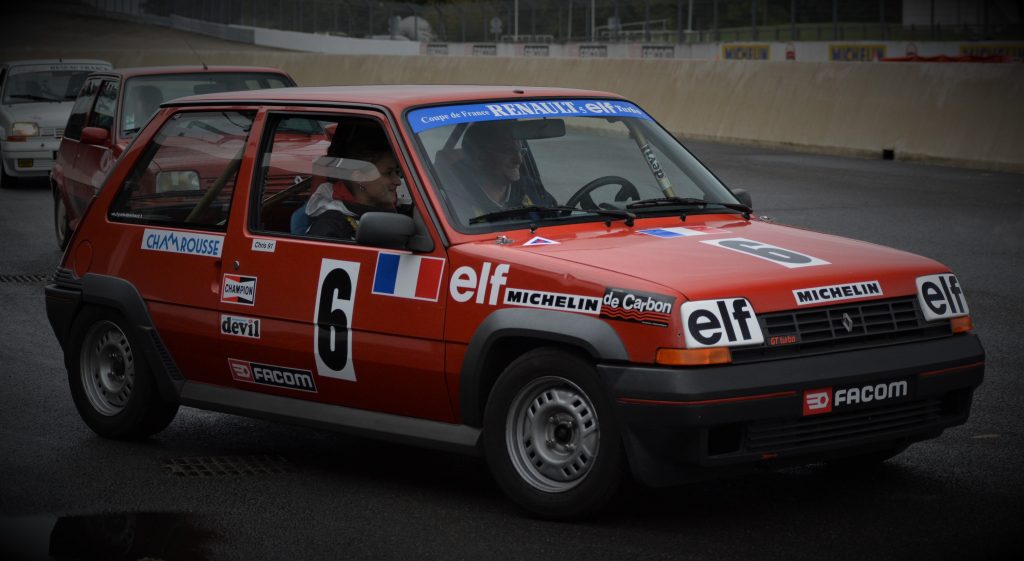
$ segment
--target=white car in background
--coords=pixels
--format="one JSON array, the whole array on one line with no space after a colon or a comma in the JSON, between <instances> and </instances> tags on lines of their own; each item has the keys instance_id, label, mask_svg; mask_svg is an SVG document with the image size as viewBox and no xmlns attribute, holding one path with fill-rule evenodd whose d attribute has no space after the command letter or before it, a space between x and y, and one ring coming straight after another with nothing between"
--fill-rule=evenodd
<instances>
[{"instance_id":1,"label":"white car in background","mask_svg":"<svg viewBox=\"0 0 1024 561\"><path fill-rule=\"evenodd\" d=\"M62 135L75 99L88 74L94 71L112 69L111 63L101 60L60 59L10 61L0 64L0 188L11 187L19 178L46 177L52 169Z\"/></svg>"}]
</instances>

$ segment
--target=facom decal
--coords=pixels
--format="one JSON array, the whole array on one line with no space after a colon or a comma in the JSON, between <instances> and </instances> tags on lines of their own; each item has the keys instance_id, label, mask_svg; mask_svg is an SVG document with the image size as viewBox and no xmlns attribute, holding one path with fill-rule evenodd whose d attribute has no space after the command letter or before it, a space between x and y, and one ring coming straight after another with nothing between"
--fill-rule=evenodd
<instances>
[{"instance_id":1,"label":"facom decal","mask_svg":"<svg viewBox=\"0 0 1024 561\"><path fill-rule=\"evenodd\" d=\"M224 235L217 235L203 234L147 228L143 234L141 248L145 250L212 257L221 257Z\"/></svg>"},{"instance_id":2,"label":"facom decal","mask_svg":"<svg viewBox=\"0 0 1024 561\"><path fill-rule=\"evenodd\" d=\"M910 385L908 379L855 385L839 388L828 387L811 390L805 390L803 394L803 416L810 416L853 408L872 406L882 402L889 402L903 399L910 396Z\"/></svg>"},{"instance_id":3,"label":"facom decal","mask_svg":"<svg viewBox=\"0 0 1024 561\"><path fill-rule=\"evenodd\" d=\"M252 318L227 315L222 314L220 317L221 321L220 325L221 333L225 335L238 336L256 339L260 339L260 320L256 318Z\"/></svg>"},{"instance_id":4,"label":"facom decal","mask_svg":"<svg viewBox=\"0 0 1024 561\"><path fill-rule=\"evenodd\" d=\"M318 393L312 372L300 369L263 364L228 358L229 368L233 379L237 381L297 390L313 393Z\"/></svg>"},{"instance_id":5,"label":"facom decal","mask_svg":"<svg viewBox=\"0 0 1024 561\"><path fill-rule=\"evenodd\" d=\"M224 274L222 283L221 302L251 306L255 304L257 277L245 276L228 274Z\"/></svg>"},{"instance_id":6,"label":"facom decal","mask_svg":"<svg viewBox=\"0 0 1024 561\"><path fill-rule=\"evenodd\" d=\"M798 268L811 266L830 265L827 261L772 245L743 238L728 238L702 241L703 243L717 246L756 257L790 268Z\"/></svg>"},{"instance_id":7,"label":"facom decal","mask_svg":"<svg viewBox=\"0 0 1024 561\"><path fill-rule=\"evenodd\" d=\"M693 226L689 227L680 227L660 228L640 230L636 233L661 238L672 238L697 236L711 234L716 234L729 233L728 231L712 227L702 226Z\"/></svg>"},{"instance_id":8,"label":"facom decal","mask_svg":"<svg viewBox=\"0 0 1024 561\"><path fill-rule=\"evenodd\" d=\"M495 267L489 262L484 262L479 273L473 266L461 266L453 272L450 282L450 295L455 302L463 303L473 300L478 304L496 305L499 299L499 294L507 282L507 278L510 268L510 264L499 264Z\"/></svg>"},{"instance_id":9,"label":"facom decal","mask_svg":"<svg viewBox=\"0 0 1024 561\"><path fill-rule=\"evenodd\" d=\"M961 287L955 275L949 273L917 277L916 282L918 299L926 320L931 321L969 315L969 309Z\"/></svg>"},{"instance_id":10,"label":"facom decal","mask_svg":"<svg viewBox=\"0 0 1024 561\"><path fill-rule=\"evenodd\" d=\"M602 318L632 322L655 326L665 327L669 325L675 298L659 294L616 288L606 288L602 303L600 317Z\"/></svg>"},{"instance_id":11,"label":"facom decal","mask_svg":"<svg viewBox=\"0 0 1024 561\"><path fill-rule=\"evenodd\" d=\"M268 239L254 238L252 242L252 251L272 253L276 252L276 240Z\"/></svg>"},{"instance_id":12,"label":"facom decal","mask_svg":"<svg viewBox=\"0 0 1024 561\"><path fill-rule=\"evenodd\" d=\"M378 255L373 284L372 293L403 298L432 301L438 300L445 259L404 254L382 253Z\"/></svg>"},{"instance_id":13,"label":"facom decal","mask_svg":"<svg viewBox=\"0 0 1024 561\"><path fill-rule=\"evenodd\" d=\"M601 300L596 297L518 289L509 287L505 289L504 304L561 311L577 312L595 315L599 314L601 309Z\"/></svg>"},{"instance_id":14,"label":"facom decal","mask_svg":"<svg viewBox=\"0 0 1024 561\"><path fill-rule=\"evenodd\" d=\"M549 245L560 244L560 242L555 241L541 237L534 237L523 244L523 246Z\"/></svg>"},{"instance_id":15,"label":"facom decal","mask_svg":"<svg viewBox=\"0 0 1024 561\"><path fill-rule=\"evenodd\" d=\"M749 345L764 343L764 338L758 321L749 302L744 298L684 302L681 309L686 347L693 348Z\"/></svg>"},{"instance_id":16,"label":"facom decal","mask_svg":"<svg viewBox=\"0 0 1024 561\"><path fill-rule=\"evenodd\" d=\"M354 315L354 308L360 263L354 262L326 259L322 260L317 289L316 303L313 320L314 325L313 348L318 376L355 381L356 375L352 359L351 322Z\"/></svg>"},{"instance_id":17,"label":"facom decal","mask_svg":"<svg viewBox=\"0 0 1024 561\"><path fill-rule=\"evenodd\" d=\"M882 296L883 292L879 282L875 280L847 284L823 286L810 288L792 290L797 306L828 302Z\"/></svg>"}]
</instances>

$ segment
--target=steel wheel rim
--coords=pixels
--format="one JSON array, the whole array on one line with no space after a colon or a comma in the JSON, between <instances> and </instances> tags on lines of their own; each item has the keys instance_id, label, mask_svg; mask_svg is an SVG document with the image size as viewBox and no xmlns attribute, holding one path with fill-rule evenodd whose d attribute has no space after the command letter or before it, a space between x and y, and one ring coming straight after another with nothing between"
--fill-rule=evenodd
<instances>
[{"instance_id":1,"label":"steel wheel rim","mask_svg":"<svg viewBox=\"0 0 1024 561\"><path fill-rule=\"evenodd\" d=\"M68 234L68 229L66 208L62 198L58 195L55 199L55 227L57 239L60 247L64 247L65 241Z\"/></svg>"},{"instance_id":2,"label":"steel wheel rim","mask_svg":"<svg viewBox=\"0 0 1024 561\"><path fill-rule=\"evenodd\" d=\"M127 338L122 330L112 322L100 321L92 326L84 339L80 360L80 375L84 392L91 406L99 413L106 416L114 416L124 410L130 398L135 382L134 356Z\"/></svg>"},{"instance_id":3,"label":"steel wheel rim","mask_svg":"<svg viewBox=\"0 0 1024 561\"><path fill-rule=\"evenodd\" d=\"M592 469L599 452L600 428L595 409L589 397L575 384L565 378L550 376L536 379L521 389L512 401L506 420L506 443L512 463L522 480L540 491L552 493L566 492L583 482Z\"/></svg>"}]
</instances>

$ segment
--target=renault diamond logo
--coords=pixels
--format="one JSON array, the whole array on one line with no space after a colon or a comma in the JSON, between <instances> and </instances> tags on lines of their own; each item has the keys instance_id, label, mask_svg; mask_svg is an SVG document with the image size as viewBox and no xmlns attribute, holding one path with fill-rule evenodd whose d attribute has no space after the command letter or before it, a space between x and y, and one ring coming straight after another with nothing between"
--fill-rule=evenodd
<instances>
[{"instance_id":1,"label":"renault diamond logo","mask_svg":"<svg viewBox=\"0 0 1024 561\"><path fill-rule=\"evenodd\" d=\"M844 313L842 317L842 324L848 333L852 332L854 324L853 325L853 320L848 313Z\"/></svg>"}]
</instances>

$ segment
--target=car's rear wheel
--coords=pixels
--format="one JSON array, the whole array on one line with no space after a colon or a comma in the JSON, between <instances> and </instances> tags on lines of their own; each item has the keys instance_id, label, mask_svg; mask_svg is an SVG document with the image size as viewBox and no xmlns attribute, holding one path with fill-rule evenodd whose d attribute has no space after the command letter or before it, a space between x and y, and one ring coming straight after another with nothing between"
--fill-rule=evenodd
<instances>
[{"instance_id":1,"label":"car's rear wheel","mask_svg":"<svg viewBox=\"0 0 1024 561\"><path fill-rule=\"evenodd\" d=\"M64 250L68 243L71 232L67 214L67 209L63 199L58 192L54 189L54 221L56 238L59 249Z\"/></svg>"},{"instance_id":2,"label":"car's rear wheel","mask_svg":"<svg viewBox=\"0 0 1024 561\"><path fill-rule=\"evenodd\" d=\"M576 355L557 349L537 349L518 358L507 367L494 385L485 410L484 445L488 463L499 485L512 500L534 515L552 519L580 518L596 514L613 498L622 481L624 460L620 434L609 402L591 364Z\"/></svg>"},{"instance_id":3,"label":"car's rear wheel","mask_svg":"<svg viewBox=\"0 0 1024 561\"><path fill-rule=\"evenodd\" d=\"M158 394L154 378L145 360L136 354L137 348L129 334L128 324L121 315L104 309L88 308L80 315L72 329L70 351L67 362L71 392L77 409L88 426L100 436L117 439L143 438L160 431L172 421L179 405L163 401Z\"/></svg>"}]
</instances>

